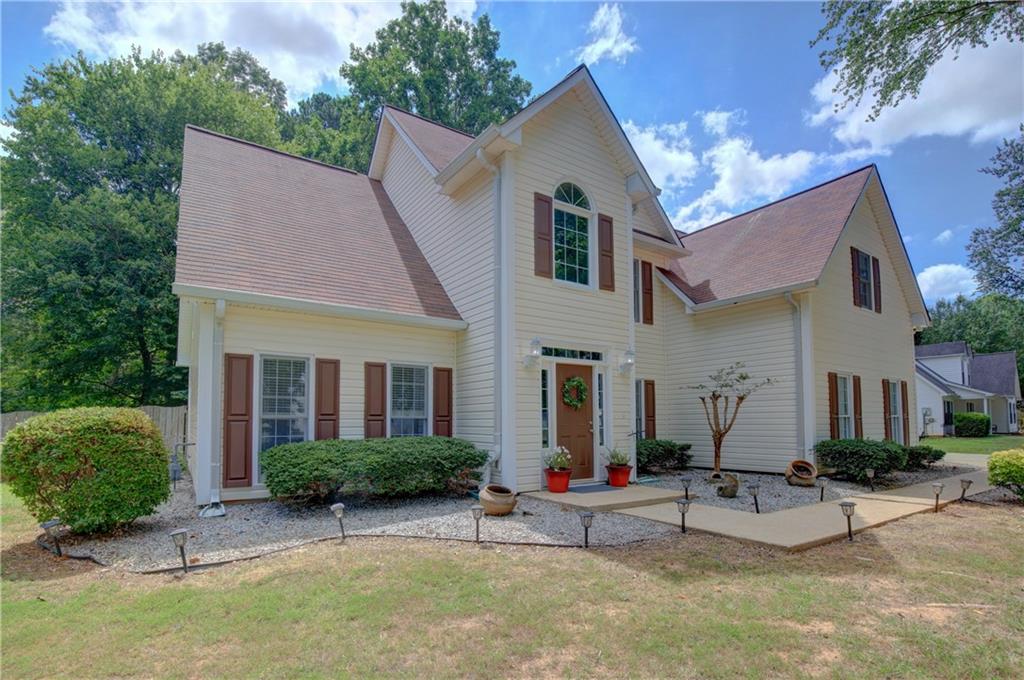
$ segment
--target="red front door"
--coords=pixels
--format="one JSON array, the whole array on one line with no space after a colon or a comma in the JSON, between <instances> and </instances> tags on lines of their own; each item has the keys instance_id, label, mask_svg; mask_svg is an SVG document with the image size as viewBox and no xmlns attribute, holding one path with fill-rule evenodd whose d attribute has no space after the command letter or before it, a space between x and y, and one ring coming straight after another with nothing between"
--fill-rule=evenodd
<instances>
[{"instance_id":1,"label":"red front door","mask_svg":"<svg viewBox=\"0 0 1024 680\"><path fill-rule=\"evenodd\" d=\"M555 397L557 405L557 444L568 449L572 457L572 479L594 478L593 398L597 398L593 392L592 367L587 365L557 364L556 371ZM563 387L569 378L580 377L587 384L587 398L578 410L565 404L562 397Z\"/></svg>"}]
</instances>

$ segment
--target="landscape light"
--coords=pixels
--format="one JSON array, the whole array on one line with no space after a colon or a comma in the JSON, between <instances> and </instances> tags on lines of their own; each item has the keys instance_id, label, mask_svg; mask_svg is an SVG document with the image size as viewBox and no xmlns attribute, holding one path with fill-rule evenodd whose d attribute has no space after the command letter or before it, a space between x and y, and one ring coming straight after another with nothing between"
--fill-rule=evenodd
<instances>
[{"instance_id":1,"label":"landscape light","mask_svg":"<svg viewBox=\"0 0 1024 680\"><path fill-rule=\"evenodd\" d=\"M171 531L170 534L174 544L178 548L181 558L184 572L188 574L188 565L186 557L185 548L187 540L187 530L183 528Z\"/></svg>"},{"instance_id":2,"label":"landscape light","mask_svg":"<svg viewBox=\"0 0 1024 680\"><path fill-rule=\"evenodd\" d=\"M961 478L960 480L961 492L960 500L962 503L965 499L966 492L973 483L971 479Z\"/></svg>"},{"instance_id":3,"label":"landscape light","mask_svg":"<svg viewBox=\"0 0 1024 680\"><path fill-rule=\"evenodd\" d=\"M43 529L46 535L52 542L54 546L54 551L57 556L62 556L62 550L59 542L58 529L61 523L59 519L54 518L38 525Z\"/></svg>"},{"instance_id":4,"label":"landscape light","mask_svg":"<svg viewBox=\"0 0 1024 680\"><path fill-rule=\"evenodd\" d=\"M827 477L818 477L818 481L820 489L820 497L819 501L823 503L825 495L825 490L827 486L829 481Z\"/></svg>"},{"instance_id":5,"label":"landscape light","mask_svg":"<svg viewBox=\"0 0 1024 680\"><path fill-rule=\"evenodd\" d=\"M748 484L747 487L748 491L754 500L755 507L755 511L758 515L759 513L758 494L760 485L756 483L752 484Z\"/></svg>"},{"instance_id":6,"label":"landscape light","mask_svg":"<svg viewBox=\"0 0 1024 680\"><path fill-rule=\"evenodd\" d=\"M873 468L865 469L865 474L868 479L871 490L873 491L875 490L874 485L875 471Z\"/></svg>"},{"instance_id":7,"label":"landscape light","mask_svg":"<svg viewBox=\"0 0 1024 680\"><path fill-rule=\"evenodd\" d=\"M343 517L345 508L344 504L339 502L330 506L330 508L338 520L342 539L344 541L346 537L343 522Z\"/></svg>"},{"instance_id":8,"label":"landscape light","mask_svg":"<svg viewBox=\"0 0 1024 680\"><path fill-rule=\"evenodd\" d=\"M584 529L584 548L589 548L589 530L592 526L594 515L592 511L585 510L583 511L578 511L579 518Z\"/></svg>"},{"instance_id":9,"label":"landscape light","mask_svg":"<svg viewBox=\"0 0 1024 680\"><path fill-rule=\"evenodd\" d=\"M940 482L935 482L931 484L935 495L935 501L934 512L939 512L939 499L944 487L944 484Z\"/></svg>"},{"instance_id":10,"label":"landscape light","mask_svg":"<svg viewBox=\"0 0 1024 680\"><path fill-rule=\"evenodd\" d=\"M692 477L688 476L681 476L680 481L684 487L685 499L689 501L689 489L692 482Z\"/></svg>"},{"instance_id":11,"label":"landscape light","mask_svg":"<svg viewBox=\"0 0 1024 680\"><path fill-rule=\"evenodd\" d=\"M853 541L852 524L852 518L855 509L856 503L849 501L843 501L839 504L843 514L846 518L848 531L848 540Z\"/></svg>"},{"instance_id":12,"label":"landscape light","mask_svg":"<svg viewBox=\"0 0 1024 680\"><path fill-rule=\"evenodd\" d=\"M472 505L470 509L475 522L475 538L476 542L480 543L480 521L484 513L484 509L482 505Z\"/></svg>"},{"instance_id":13,"label":"landscape light","mask_svg":"<svg viewBox=\"0 0 1024 680\"><path fill-rule=\"evenodd\" d=\"M675 502L680 513L681 521L681 532L685 534L686 532L685 516L689 509L691 501L688 499L677 499Z\"/></svg>"}]
</instances>

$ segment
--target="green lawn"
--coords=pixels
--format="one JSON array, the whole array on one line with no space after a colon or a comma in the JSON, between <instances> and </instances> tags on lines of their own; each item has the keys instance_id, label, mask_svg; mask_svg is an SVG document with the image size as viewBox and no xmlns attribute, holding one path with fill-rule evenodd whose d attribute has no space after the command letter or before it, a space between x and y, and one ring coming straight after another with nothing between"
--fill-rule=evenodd
<instances>
[{"instance_id":1,"label":"green lawn","mask_svg":"<svg viewBox=\"0 0 1024 680\"><path fill-rule=\"evenodd\" d=\"M1024 537L1020 507L954 506L937 515L921 514L825 547L794 556L695 533L637 547L588 551L541 548L489 547L423 541L368 539L323 543L257 560L179 577L132 575L48 556L31 544L36 527L6 492L2 499L2 673L4 677L394 677L398 676L780 678L1021 678L1024 667L1024 593L1021 589Z\"/></svg>"},{"instance_id":2,"label":"green lawn","mask_svg":"<svg viewBox=\"0 0 1024 680\"><path fill-rule=\"evenodd\" d=\"M1016 435L995 436L972 438L962 437L931 437L923 439L921 443L938 448L949 453L989 454L995 451L1024 447L1024 436Z\"/></svg>"}]
</instances>

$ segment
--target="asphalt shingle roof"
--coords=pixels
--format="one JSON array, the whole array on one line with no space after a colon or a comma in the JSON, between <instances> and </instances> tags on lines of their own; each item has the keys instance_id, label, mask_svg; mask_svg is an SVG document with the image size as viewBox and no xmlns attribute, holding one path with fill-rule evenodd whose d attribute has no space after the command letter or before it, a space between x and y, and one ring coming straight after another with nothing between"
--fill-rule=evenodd
<instances>
[{"instance_id":1,"label":"asphalt shingle roof","mask_svg":"<svg viewBox=\"0 0 1024 680\"><path fill-rule=\"evenodd\" d=\"M920 358L960 354L968 354L967 346L965 341L950 341L952 342L936 343L915 346L915 357Z\"/></svg>"},{"instance_id":2,"label":"asphalt shingle roof","mask_svg":"<svg viewBox=\"0 0 1024 680\"><path fill-rule=\"evenodd\" d=\"M1003 395L1015 395L1018 382L1016 355L1013 351L986 354L974 354L970 365L969 386L996 394Z\"/></svg>"},{"instance_id":3,"label":"asphalt shingle roof","mask_svg":"<svg viewBox=\"0 0 1024 680\"><path fill-rule=\"evenodd\" d=\"M398 108L387 106L396 121L438 172L446 167L453 159L473 142L473 136L423 118Z\"/></svg>"}]
</instances>

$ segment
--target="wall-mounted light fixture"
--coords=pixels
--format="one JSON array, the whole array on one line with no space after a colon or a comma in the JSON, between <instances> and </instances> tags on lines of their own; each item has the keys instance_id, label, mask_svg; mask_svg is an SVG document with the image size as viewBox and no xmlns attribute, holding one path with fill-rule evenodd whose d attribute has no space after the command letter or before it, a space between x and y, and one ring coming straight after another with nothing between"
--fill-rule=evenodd
<instances>
[{"instance_id":1,"label":"wall-mounted light fixture","mask_svg":"<svg viewBox=\"0 0 1024 680\"><path fill-rule=\"evenodd\" d=\"M620 371L623 373L627 373L632 370L636 362L636 356L635 351L631 348L629 348L623 353L620 365Z\"/></svg>"},{"instance_id":2,"label":"wall-mounted light fixture","mask_svg":"<svg viewBox=\"0 0 1024 680\"><path fill-rule=\"evenodd\" d=\"M530 341L529 350L523 359L524 366L531 367L537 364L542 356L542 346L540 338L534 338Z\"/></svg>"}]
</instances>

